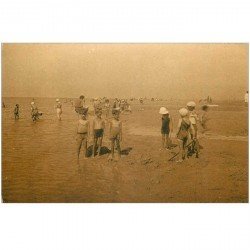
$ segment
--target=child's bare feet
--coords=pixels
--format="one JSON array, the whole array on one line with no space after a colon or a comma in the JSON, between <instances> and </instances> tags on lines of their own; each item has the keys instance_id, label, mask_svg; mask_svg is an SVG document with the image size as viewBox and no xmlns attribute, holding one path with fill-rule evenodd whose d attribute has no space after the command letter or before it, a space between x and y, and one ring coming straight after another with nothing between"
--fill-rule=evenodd
<instances>
[{"instance_id":1,"label":"child's bare feet","mask_svg":"<svg viewBox=\"0 0 250 250\"><path fill-rule=\"evenodd\" d=\"M114 158L111 154L108 158L108 161L113 161L114 159Z\"/></svg>"},{"instance_id":2,"label":"child's bare feet","mask_svg":"<svg viewBox=\"0 0 250 250\"><path fill-rule=\"evenodd\" d=\"M180 159L175 162L179 163L183 162L183 159Z\"/></svg>"}]
</instances>

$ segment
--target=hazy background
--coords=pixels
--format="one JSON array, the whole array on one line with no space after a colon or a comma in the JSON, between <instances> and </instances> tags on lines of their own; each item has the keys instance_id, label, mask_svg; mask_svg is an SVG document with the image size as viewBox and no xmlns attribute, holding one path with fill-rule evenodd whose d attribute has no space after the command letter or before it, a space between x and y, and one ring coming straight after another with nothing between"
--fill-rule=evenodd
<instances>
[{"instance_id":1,"label":"hazy background","mask_svg":"<svg viewBox=\"0 0 250 250\"><path fill-rule=\"evenodd\" d=\"M2 53L3 72L2 79L2 97L77 97L81 94L91 97L105 96L110 97L151 97L184 99L188 98L201 99L209 95L216 99L243 99L248 86L248 44L2 44Z\"/></svg>"}]
</instances>

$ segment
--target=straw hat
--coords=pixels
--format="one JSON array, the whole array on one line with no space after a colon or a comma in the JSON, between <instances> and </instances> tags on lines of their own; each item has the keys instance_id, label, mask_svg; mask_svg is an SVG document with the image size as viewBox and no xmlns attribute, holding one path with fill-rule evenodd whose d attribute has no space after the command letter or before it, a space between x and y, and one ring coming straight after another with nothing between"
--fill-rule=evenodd
<instances>
[{"instance_id":1,"label":"straw hat","mask_svg":"<svg viewBox=\"0 0 250 250\"><path fill-rule=\"evenodd\" d=\"M197 104L193 101L191 101L187 103L187 106L190 107L195 107L196 105Z\"/></svg>"},{"instance_id":2,"label":"straw hat","mask_svg":"<svg viewBox=\"0 0 250 250\"><path fill-rule=\"evenodd\" d=\"M187 115L188 114L188 110L185 108L181 108L179 111L180 115L183 117Z\"/></svg>"},{"instance_id":3,"label":"straw hat","mask_svg":"<svg viewBox=\"0 0 250 250\"><path fill-rule=\"evenodd\" d=\"M59 102L59 99L56 99L56 102Z\"/></svg>"},{"instance_id":4,"label":"straw hat","mask_svg":"<svg viewBox=\"0 0 250 250\"><path fill-rule=\"evenodd\" d=\"M32 102L31 101L31 105L34 105L36 103Z\"/></svg>"},{"instance_id":5,"label":"straw hat","mask_svg":"<svg viewBox=\"0 0 250 250\"><path fill-rule=\"evenodd\" d=\"M169 113L167 109L165 107L161 107L159 111L160 112L158 113L163 115L164 114L168 114Z\"/></svg>"}]
</instances>

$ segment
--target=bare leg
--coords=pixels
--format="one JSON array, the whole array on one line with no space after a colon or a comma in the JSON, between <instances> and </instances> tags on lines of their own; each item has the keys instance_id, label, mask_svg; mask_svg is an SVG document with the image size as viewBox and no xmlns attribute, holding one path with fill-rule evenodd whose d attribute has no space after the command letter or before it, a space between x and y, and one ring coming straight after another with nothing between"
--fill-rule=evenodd
<instances>
[{"instance_id":1,"label":"bare leg","mask_svg":"<svg viewBox=\"0 0 250 250\"><path fill-rule=\"evenodd\" d=\"M116 139L116 143L118 154L118 158L122 157L121 156L121 151L120 144L120 140L118 139Z\"/></svg>"},{"instance_id":2,"label":"bare leg","mask_svg":"<svg viewBox=\"0 0 250 250\"><path fill-rule=\"evenodd\" d=\"M169 134L166 134L166 148L168 148L169 150L170 146L170 139Z\"/></svg>"},{"instance_id":3,"label":"bare leg","mask_svg":"<svg viewBox=\"0 0 250 250\"><path fill-rule=\"evenodd\" d=\"M180 151L178 160L176 161L178 162L182 162L183 160L183 150L184 152L183 148L184 150L183 145L183 140L178 140L179 150Z\"/></svg>"},{"instance_id":4,"label":"bare leg","mask_svg":"<svg viewBox=\"0 0 250 250\"><path fill-rule=\"evenodd\" d=\"M114 141L112 138L111 143L111 155L110 159L113 159L114 157Z\"/></svg>"},{"instance_id":5,"label":"bare leg","mask_svg":"<svg viewBox=\"0 0 250 250\"><path fill-rule=\"evenodd\" d=\"M102 141L103 137L100 137L99 139L98 152L98 156L100 156L102 144Z\"/></svg>"},{"instance_id":6,"label":"bare leg","mask_svg":"<svg viewBox=\"0 0 250 250\"><path fill-rule=\"evenodd\" d=\"M93 149L92 157L94 158L95 156L95 151L97 144L97 138L94 138Z\"/></svg>"},{"instance_id":7,"label":"bare leg","mask_svg":"<svg viewBox=\"0 0 250 250\"><path fill-rule=\"evenodd\" d=\"M87 159L87 139L85 138L83 143L84 147L84 159Z\"/></svg>"},{"instance_id":8,"label":"bare leg","mask_svg":"<svg viewBox=\"0 0 250 250\"><path fill-rule=\"evenodd\" d=\"M79 166L79 157L82 144L82 139L78 138L77 141L77 163Z\"/></svg>"},{"instance_id":9,"label":"bare leg","mask_svg":"<svg viewBox=\"0 0 250 250\"><path fill-rule=\"evenodd\" d=\"M162 136L161 140L162 138L162 148L166 147L165 146L165 135L164 134L160 135Z\"/></svg>"}]
</instances>

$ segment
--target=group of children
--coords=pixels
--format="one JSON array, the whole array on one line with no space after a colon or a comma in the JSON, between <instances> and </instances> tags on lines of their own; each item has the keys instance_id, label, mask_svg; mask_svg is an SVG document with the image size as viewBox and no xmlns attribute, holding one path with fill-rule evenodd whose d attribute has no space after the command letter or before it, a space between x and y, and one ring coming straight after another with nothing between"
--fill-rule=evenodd
<instances>
[{"instance_id":1,"label":"group of children","mask_svg":"<svg viewBox=\"0 0 250 250\"><path fill-rule=\"evenodd\" d=\"M121 100L115 99L112 109L112 119L108 121L110 109L109 100L105 98L104 105L98 105L94 102L95 117L92 122L92 126L90 126L90 121L88 118L88 107L82 106L85 103L84 96L80 96L80 97L75 108L79 118L77 126L77 160L79 163L79 157L82 146L84 150L84 157L87 158L87 152L89 139L92 135L93 141L92 157L95 157L96 153L100 157L104 133L107 133L111 143L111 154L109 158L110 160L114 160L114 152L116 147L118 154L119 159L121 155L121 150L120 143L122 139L122 124L119 119L121 111L121 104L127 102L121 102ZM203 133L207 128L207 122L209 119L207 114L208 110L208 106L203 104L202 108L203 114L199 117L195 109L196 105L194 101L187 102L187 107L179 109L180 118L178 122L177 131L176 135L180 149L178 162L182 162L186 157L188 149L194 150L195 145L197 156L199 151L197 136L198 126L198 121L201 125ZM172 145L171 140L171 134L173 131L173 122L168 110L164 107L161 107L159 112L162 116L162 124L161 128L162 140L162 149L171 149ZM38 109L34 101L31 104L31 116L33 121L36 121L42 114ZM62 109L62 105L58 99L56 99L55 107L58 120L61 121ZM14 110L14 115L15 119L19 119L19 105L16 103ZM105 119L102 117L104 112Z\"/></svg>"},{"instance_id":2,"label":"group of children","mask_svg":"<svg viewBox=\"0 0 250 250\"><path fill-rule=\"evenodd\" d=\"M77 161L79 165L79 159L80 153L82 146L84 149L84 157L86 160L87 156L88 142L92 134L93 142L92 157L95 157L96 152L99 157L101 153L101 151L104 132L108 133L109 138L111 142L111 154L108 160L114 160L114 154L115 146L117 149L119 159L121 156L121 151L120 142L122 139L122 124L119 118L120 114L120 110L121 109L117 108L112 110L112 114L113 116L111 120L107 123L102 117L102 110L100 109L96 111L94 120L93 121L92 126L90 126L90 122L88 119L88 109L84 114L79 114L79 119L78 121L76 135L77 133Z\"/></svg>"},{"instance_id":3,"label":"group of children","mask_svg":"<svg viewBox=\"0 0 250 250\"><path fill-rule=\"evenodd\" d=\"M178 141L179 147L179 158L176 162L182 162L187 155L195 153L198 158L199 150L199 144L197 139L198 123L199 121L204 132L207 128L206 124L208 120L207 112L208 108L207 104L202 107L203 113L201 117L199 118L195 110L196 105L193 101L187 102L187 107L179 109L180 118L178 122L177 131L176 136ZM162 139L162 147L167 149L171 149L171 134L173 130L173 123L168 111L165 107L161 107L159 112L162 116L162 125L161 129Z\"/></svg>"}]
</instances>

